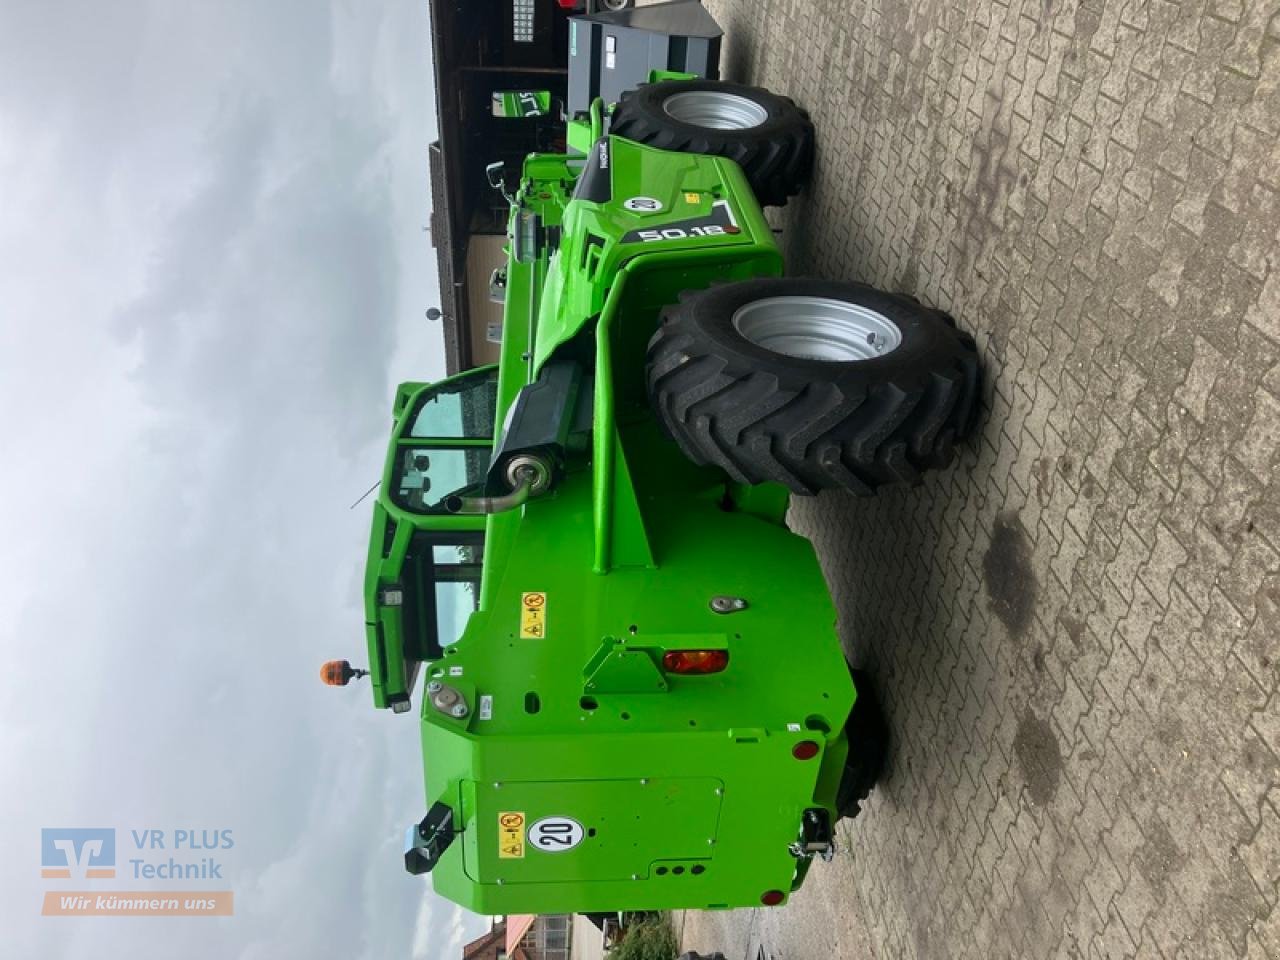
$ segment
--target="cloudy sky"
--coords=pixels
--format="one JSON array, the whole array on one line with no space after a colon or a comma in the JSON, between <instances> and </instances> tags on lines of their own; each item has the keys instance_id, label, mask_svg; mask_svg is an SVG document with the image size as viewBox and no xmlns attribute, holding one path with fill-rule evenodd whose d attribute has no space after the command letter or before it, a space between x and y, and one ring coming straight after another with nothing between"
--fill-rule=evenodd
<instances>
[{"instance_id":1,"label":"cloudy sky","mask_svg":"<svg viewBox=\"0 0 1280 960\"><path fill-rule=\"evenodd\" d=\"M7 957L453 958L485 921L463 915L400 866L402 829L425 811L413 719L373 711L367 689L329 690L318 683L318 664L335 655L364 661L359 590L369 508L346 509L379 473L394 382L435 377L444 369L440 336L422 317L436 297L429 242L426 146L433 136L427 13L424 0L0 0L0 610L5 661L0 687L0 906ZM236 847L221 856L237 914L229 919L41 918L40 827L116 826L124 863L130 829L232 829Z\"/></svg>"}]
</instances>

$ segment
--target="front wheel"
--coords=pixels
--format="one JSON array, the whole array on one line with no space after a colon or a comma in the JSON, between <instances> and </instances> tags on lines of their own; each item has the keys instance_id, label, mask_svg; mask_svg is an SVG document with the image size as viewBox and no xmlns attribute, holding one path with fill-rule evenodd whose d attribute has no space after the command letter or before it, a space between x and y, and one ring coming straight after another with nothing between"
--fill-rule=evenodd
<instances>
[{"instance_id":1,"label":"front wheel","mask_svg":"<svg viewBox=\"0 0 1280 960\"><path fill-rule=\"evenodd\" d=\"M644 85L624 92L612 116L610 133L669 151L722 156L734 160L741 168L761 205L780 205L806 185L811 173L814 154L814 128L807 114L788 98L757 87L707 80L677 80Z\"/></svg>"},{"instance_id":2,"label":"front wheel","mask_svg":"<svg viewBox=\"0 0 1280 960\"><path fill-rule=\"evenodd\" d=\"M611 11L619 11L624 9L628 9L634 6L634 0L598 0L598 4L601 9Z\"/></svg>"},{"instance_id":3,"label":"front wheel","mask_svg":"<svg viewBox=\"0 0 1280 960\"><path fill-rule=\"evenodd\" d=\"M979 367L973 338L957 329L948 315L861 284L805 279L766 278L722 285L685 295L665 312L648 348L647 383L654 410L684 453L697 464L718 464L738 483L778 482L803 495L837 487L868 495L885 482L916 481L923 470L947 466L953 458L955 445L972 431L978 409L980 385Z\"/></svg>"}]
</instances>

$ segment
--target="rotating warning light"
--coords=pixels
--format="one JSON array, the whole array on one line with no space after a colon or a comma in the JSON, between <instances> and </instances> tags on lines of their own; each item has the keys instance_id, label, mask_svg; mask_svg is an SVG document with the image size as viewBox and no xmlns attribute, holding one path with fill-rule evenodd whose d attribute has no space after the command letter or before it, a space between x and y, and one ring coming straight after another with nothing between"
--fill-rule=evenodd
<instances>
[{"instance_id":1,"label":"rotating warning light","mask_svg":"<svg viewBox=\"0 0 1280 960\"><path fill-rule=\"evenodd\" d=\"M332 660L323 664L321 670L321 679L326 685L337 686L345 686L353 679L357 679L368 674L367 670L352 668L349 662L345 660Z\"/></svg>"}]
</instances>

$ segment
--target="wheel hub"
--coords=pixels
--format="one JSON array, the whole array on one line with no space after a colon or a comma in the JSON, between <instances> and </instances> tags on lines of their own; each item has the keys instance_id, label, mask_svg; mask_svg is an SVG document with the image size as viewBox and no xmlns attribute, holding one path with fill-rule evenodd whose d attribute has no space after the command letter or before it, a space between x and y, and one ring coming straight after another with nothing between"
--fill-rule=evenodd
<instances>
[{"instance_id":1,"label":"wheel hub","mask_svg":"<svg viewBox=\"0 0 1280 960\"><path fill-rule=\"evenodd\" d=\"M740 308L733 314L732 323L737 332L751 342L773 352L802 359L842 362L871 360L892 352L902 343L902 336L897 326L883 314L866 306L839 299L807 296L780 296L755 301Z\"/></svg>"},{"instance_id":2,"label":"wheel hub","mask_svg":"<svg viewBox=\"0 0 1280 960\"><path fill-rule=\"evenodd\" d=\"M715 90L696 90L673 94L662 103L664 111L676 121L695 126L725 130L743 130L760 126L768 120L768 111L757 102L741 95Z\"/></svg>"}]
</instances>

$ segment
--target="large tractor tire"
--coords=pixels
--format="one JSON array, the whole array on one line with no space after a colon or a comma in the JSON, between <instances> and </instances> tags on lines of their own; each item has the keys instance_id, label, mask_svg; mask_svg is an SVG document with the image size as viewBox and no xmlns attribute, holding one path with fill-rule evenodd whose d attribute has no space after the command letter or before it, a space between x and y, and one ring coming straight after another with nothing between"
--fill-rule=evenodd
<instances>
[{"instance_id":1,"label":"large tractor tire","mask_svg":"<svg viewBox=\"0 0 1280 960\"><path fill-rule=\"evenodd\" d=\"M654 410L685 455L698 464L719 464L736 482L778 482L803 495L834 487L868 495L885 482L916 482L923 471L949 465L957 443L970 434L979 408L980 372L974 341L946 314L860 284L809 279L768 278L721 285L685 295L666 310L648 348L647 383Z\"/></svg>"},{"instance_id":2,"label":"large tractor tire","mask_svg":"<svg viewBox=\"0 0 1280 960\"><path fill-rule=\"evenodd\" d=\"M788 98L757 87L704 80L652 83L624 92L612 116L610 133L670 151L715 155L730 158L740 165L761 205L780 205L803 188L812 173L815 131L807 113Z\"/></svg>"}]
</instances>

